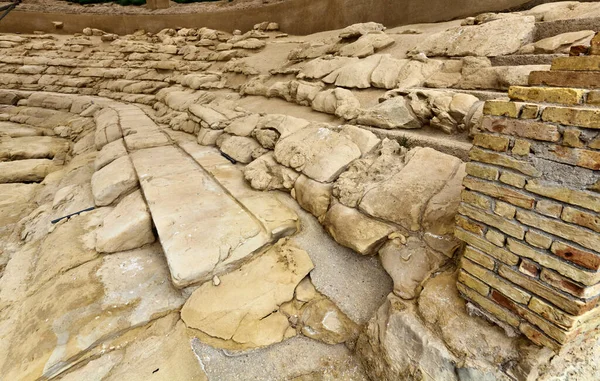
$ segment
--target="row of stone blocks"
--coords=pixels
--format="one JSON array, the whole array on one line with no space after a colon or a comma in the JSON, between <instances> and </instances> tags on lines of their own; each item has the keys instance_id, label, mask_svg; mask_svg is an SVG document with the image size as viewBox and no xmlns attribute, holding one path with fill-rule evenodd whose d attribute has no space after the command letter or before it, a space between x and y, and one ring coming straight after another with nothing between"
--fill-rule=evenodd
<instances>
[{"instance_id":1,"label":"row of stone blocks","mask_svg":"<svg viewBox=\"0 0 600 381\"><path fill-rule=\"evenodd\" d=\"M475 137L457 221L456 235L467 244L462 260L458 286L461 294L489 317L508 330L519 331L534 342L555 350L597 329L600 323L600 112L597 91L588 89L600 87L600 55L557 58L550 71L532 73L529 84L546 86L514 87L509 90L510 101L490 101L485 104L482 132Z\"/></svg>"}]
</instances>

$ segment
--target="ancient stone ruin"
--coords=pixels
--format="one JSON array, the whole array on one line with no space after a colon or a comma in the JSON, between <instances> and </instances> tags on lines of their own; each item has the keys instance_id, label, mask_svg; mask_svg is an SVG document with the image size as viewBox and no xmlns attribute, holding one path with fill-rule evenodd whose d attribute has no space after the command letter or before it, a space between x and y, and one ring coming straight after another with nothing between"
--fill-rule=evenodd
<instances>
[{"instance_id":1,"label":"ancient stone ruin","mask_svg":"<svg viewBox=\"0 0 600 381\"><path fill-rule=\"evenodd\" d=\"M39 31L0 34L0 380L267 380L596 381L600 379L600 39L600 2L555 2L510 12L481 14L453 21L397 26L369 22L304 36L288 35L277 22L265 21L247 31L176 27L122 35L90 26L75 34L60 33L51 22ZM45 11L40 2L30 2L21 13ZM100 4L87 12L121 8ZM161 8L169 2L152 1L148 8Z\"/></svg>"}]
</instances>

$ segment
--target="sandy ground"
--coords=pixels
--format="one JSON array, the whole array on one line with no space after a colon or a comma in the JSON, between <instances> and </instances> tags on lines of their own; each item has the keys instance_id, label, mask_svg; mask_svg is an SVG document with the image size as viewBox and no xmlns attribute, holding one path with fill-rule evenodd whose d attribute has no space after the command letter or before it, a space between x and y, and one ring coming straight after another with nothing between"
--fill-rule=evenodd
<instances>
[{"instance_id":1,"label":"sandy ground","mask_svg":"<svg viewBox=\"0 0 600 381\"><path fill-rule=\"evenodd\" d=\"M68 2L64 0L23 0L17 9L23 11L37 11L63 13L77 13L128 14L162 14L185 13L196 13L228 9L249 9L259 7L264 5L286 1L287 0L235 0L231 1L225 0L185 4L180 4L170 0L170 8L159 10L151 10L147 9L143 6L122 6L115 3L110 3L83 5ZM5 5L10 3L0 1L0 5Z\"/></svg>"}]
</instances>

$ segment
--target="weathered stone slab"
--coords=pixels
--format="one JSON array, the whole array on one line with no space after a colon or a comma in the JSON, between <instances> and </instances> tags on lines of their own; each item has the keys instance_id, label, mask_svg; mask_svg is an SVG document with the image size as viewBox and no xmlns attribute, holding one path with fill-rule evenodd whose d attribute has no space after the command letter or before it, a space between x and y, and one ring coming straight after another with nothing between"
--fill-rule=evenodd
<instances>
[{"instance_id":1,"label":"weathered stone slab","mask_svg":"<svg viewBox=\"0 0 600 381\"><path fill-rule=\"evenodd\" d=\"M109 205L118 198L136 187L138 180L130 160L129 156L122 156L93 174L91 182L93 195L97 206L103 206Z\"/></svg>"},{"instance_id":2,"label":"weathered stone slab","mask_svg":"<svg viewBox=\"0 0 600 381\"><path fill-rule=\"evenodd\" d=\"M51 159L57 156L64 158L69 148L69 142L64 139L54 137L42 136L33 136L31 137L7 138L0 138L0 160L45 159Z\"/></svg>"},{"instance_id":3,"label":"weathered stone slab","mask_svg":"<svg viewBox=\"0 0 600 381\"><path fill-rule=\"evenodd\" d=\"M35 293L29 296L23 301L12 342L9 347L8 358L0 372L10 380L25 379L52 378L77 362L79 356L112 336L148 322L157 316L177 310L184 302L183 297L166 281L168 273L161 256L160 247L155 245L143 249L106 256L89 262L56 277ZM45 338L42 345L39 337ZM34 336L29 332L38 332Z\"/></svg>"},{"instance_id":4,"label":"weathered stone slab","mask_svg":"<svg viewBox=\"0 0 600 381\"><path fill-rule=\"evenodd\" d=\"M0 162L0 183L11 183L34 182L41 182L50 173L59 169L60 167L55 164L52 160L44 159L31 159L27 160L22 160L7 162Z\"/></svg>"},{"instance_id":5,"label":"weathered stone slab","mask_svg":"<svg viewBox=\"0 0 600 381\"><path fill-rule=\"evenodd\" d=\"M188 156L173 146L163 146L136 151L131 156L137 173L170 268L172 280L178 288L210 279L215 275L225 273L239 267L248 260L269 241L269 236L259 222L226 193L224 189L205 172Z\"/></svg>"},{"instance_id":6,"label":"weathered stone slab","mask_svg":"<svg viewBox=\"0 0 600 381\"><path fill-rule=\"evenodd\" d=\"M197 329L213 337L228 341L232 340L246 348L260 347L276 343L295 335L295 331L291 328L286 316L278 309L282 304L293 300L295 287L314 267L307 252L281 242L258 258L237 270L220 277L220 283L217 287L211 282L206 282L195 291L182 309L182 318L188 327Z\"/></svg>"},{"instance_id":7,"label":"weathered stone slab","mask_svg":"<svg viewBox=\"0 0 600 381\"><path fill-rule=\"evenodd\" d=\"M99 252L111 253L134 249L142 246L146 244L154 242L155 238L152 229L152 221L145 202L142 197L141 192L136 191L123 199L112 212L107 215L104 219L102 227L98 229L96 236L96 250Z\"/></svg>"}]
</instances>

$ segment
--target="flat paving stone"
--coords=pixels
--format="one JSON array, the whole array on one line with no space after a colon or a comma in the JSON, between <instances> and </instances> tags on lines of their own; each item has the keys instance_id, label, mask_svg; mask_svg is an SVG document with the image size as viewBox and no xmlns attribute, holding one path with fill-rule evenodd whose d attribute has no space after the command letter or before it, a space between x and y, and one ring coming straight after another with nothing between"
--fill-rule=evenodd
<instances>
[{"instance_id":1,"label":"flat paving stone","mask_svg":"<svg viewBox=\"0 0 600 381\"><path fill-rule=\"evenodd\" d=\"M173 283L179 288L206 281L217 275L236 269L249 260L266 245L271 241L269 234L257 220L233 198L191 158L176 146L164 146L139 150L130 155L138 176L170 268Z\"/></svg>"}]
</instances>

